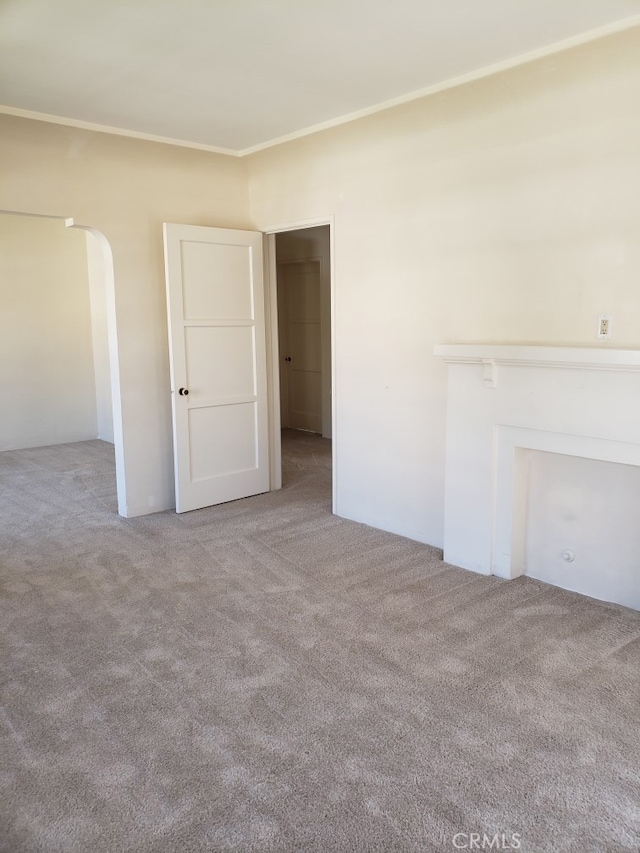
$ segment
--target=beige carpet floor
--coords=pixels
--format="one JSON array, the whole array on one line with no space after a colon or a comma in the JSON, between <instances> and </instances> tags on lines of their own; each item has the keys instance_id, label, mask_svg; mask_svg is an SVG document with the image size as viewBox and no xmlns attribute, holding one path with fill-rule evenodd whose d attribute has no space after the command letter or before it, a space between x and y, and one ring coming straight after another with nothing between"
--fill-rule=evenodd
<instances>
[{"instance_id":1,"label":"beige carpet floor","mask_svg":"<svg viewBox=\"0 0 640 853\"><path fill-rule=\"evenodd\" d=\"M345 851L445 851L478 848L471 833L486 834L494 847L536 853L610 853L640 850L640 614L525 579L509 582L478 576L444 564L437 550L330 515L330 443L311 436L287 434L282 491L180 516L170 512L125 521L115 514L112 448L100 441L0 454L0 618L3 644L0 714L0 849L5 853L198 853L205 851Z\"/></svg>"}]
</instances>

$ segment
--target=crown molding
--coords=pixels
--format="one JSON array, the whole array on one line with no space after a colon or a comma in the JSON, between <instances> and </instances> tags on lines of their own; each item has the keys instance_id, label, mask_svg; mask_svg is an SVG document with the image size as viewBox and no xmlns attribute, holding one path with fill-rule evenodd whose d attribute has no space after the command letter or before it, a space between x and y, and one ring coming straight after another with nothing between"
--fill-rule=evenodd
<instances>
[{"instance_id":1,"label":"crown molding","mask_svg":"<svg viewBox=\"0 0 640 853\"><path fill-rule=\"evenodd\" d=\"M0 114L4 114L92 131L235 157L246 157L262 151L358 120L444 91L462 86L573 48L640 26L640 13L588 31L534 50L488 65L465 74L450 78L401 96L358 110L343 115L243 149L233 149L156 135L124 128L114 127L91 122L4 105L0 105Z\"/></svg>"},{"instance_id":2,"label":"crown molding","mask_svg":"<svg viewBox=\"0 0 640 853\"><path fill-rule=\"evenodd\" d=\"M0 104L0 113L13 116L71 127L89 131L103 133L180 147L198 150L235 157L242 156L238 150L225 148L131 130L123 128L119 128L40 112L22 109Z\"/></svg>"},{"instance_id":3,"label":"crown molding","mask_svg":"<svg viewBox=\"0 0 640 853\"><path fill-rule=\"evenodd\" d=\"M640 13L619 21L596 28L583 33L475 70L471 72L451 78L412 92L342 116L291 133L257 145L240 150L239 155L243 157L326 130L435 94L489 77L511 69L584 44L640 26Z\"/></svg>"}]
</instances>

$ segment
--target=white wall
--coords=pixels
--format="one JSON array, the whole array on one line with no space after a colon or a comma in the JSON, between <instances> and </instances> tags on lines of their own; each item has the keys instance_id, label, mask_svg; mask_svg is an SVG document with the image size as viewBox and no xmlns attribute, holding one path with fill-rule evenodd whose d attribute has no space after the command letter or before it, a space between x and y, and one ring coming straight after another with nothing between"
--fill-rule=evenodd
<instances>
[{"instance_id":1,"label":"white wall","mask_svg":"<svg viewBox=\"0 0 640 853\"><path fill-rule=\"evenodd\" d=\"M322 402L322 435L326 438L332 438L331 385L331 269L330 246L330 226L320 226L276 234L276 258L277 262L319 259L321 266L321 367ZM281 397L281 406L285 401Z\"/></svg>"},{"instance_id":2,"label":"white wall","mask_svg":"<svg viewBox=\"0 0 640 853\"><path fill-rule=\"evenodd\" d=\"M111 367L109 354L106 270L104 260L103 249L98 239L89 232L85 232L89 294L90 298L94 373L96 394L97 438L114 444L113 407L111 381Z\"/></svg>"},{"instance_id":3,"label":"white wall","mask_svg":"<svg viewBox=\"0 0 640 853\"><path fill-rule=\"evenodd\" d=\"M334 215L336 407L337 511L342 515L438 545L442 544L446 367L432 356L435 342L478 341L594 344L598 313L613 314L615 346L640 344L640 135L640 30L636 29L250 156L248 163L252 222L258 229Z\"/></svg>"},{"instance_id":4,"label":"white wall","mask_svg":"<svg viewBox=\"0 0 640 853\"><path fill-rule=\"evenodd\" d=\"M168 508L174 503L170 395L162 235L162 221L242 228L248 227L248 200L247 183L242 162L234 158L8 116L0 116L0 210L70 217L79 225L92 226L105 236L112 250L115 293L113 310L117 322L119 362L116 368L121 388L121 411L115 424L117 464L126 472L127 493L119 492L119 509L125 515L138 515Z\"/></svg>"},{"instance_id":5,"label":"white wall","mask_svg":"<svg viewBox=\"0 0 640 853\"><path fill-rule=\"evenodd\" d=\"M97 435L95 386L85 237L82 233L68 230L60 220L0 214L0 399L2 403L0 422L0 451L93 439Z\"/></svg>"}]
</instances>

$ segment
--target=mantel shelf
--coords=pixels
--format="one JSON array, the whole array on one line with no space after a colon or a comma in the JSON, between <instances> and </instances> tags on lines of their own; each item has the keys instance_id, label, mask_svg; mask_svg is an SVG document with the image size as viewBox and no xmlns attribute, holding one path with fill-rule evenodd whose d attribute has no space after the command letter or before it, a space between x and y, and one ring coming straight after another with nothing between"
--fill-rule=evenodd
<instances>
[{"instance_id":1,"label":"mantel shelf","mask_svg":"<svg viewBox=\"0 0 640 853\"><path fill-rule=\"evenodd\" d=\"M468 344L439 344L434 347L434 355L447 362L460 363L485 363L511 365L612 370L625 370L640 371L640 349L603 347L584 347L532 345Z\"/></svg>"}]
</instances>

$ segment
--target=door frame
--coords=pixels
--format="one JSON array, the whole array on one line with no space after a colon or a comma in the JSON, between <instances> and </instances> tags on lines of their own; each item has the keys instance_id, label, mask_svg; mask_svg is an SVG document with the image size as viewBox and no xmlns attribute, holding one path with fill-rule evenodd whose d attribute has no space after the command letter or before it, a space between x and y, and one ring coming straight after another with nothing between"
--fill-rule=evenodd
<instances>
[{"instance_id":1,"label":"door frame","mask_svg":"<svg viewBox=\"0 0 640 853\"><path fill-rule=\"evenodd\" d=\"M334 215L314 219L258 226L264 237L264 250L265 310L267 357L267 384L269 420L270 474L270 490L280 489L282 484L281 420L280 413L280 361L278 333L276 242L276 234L329 225L330 264L331 388L332 458L332 513L337 514L337 450L338 442L336 392L336 376L335 293Z\"/></svg>"},{"instance_id":2,"label":"door frame","mask_svg":"<svg viewBox=\"0 0 640 853\"><path fill-rule=\"evenodd\" d=\"M319 275L319 283L321 290L320 298L321 330L323 325L322 296L322 291L325 274L323 267L323 260L320 256L278 261L276 265L278 278L278 286L280 286L279 277L284 267L293 267L313 263L317 264ZM321 391L321 432L325 438L325 411L331 409L331 397L326 401L324 384L322 380ZM280 359L280 381L281 398L284 394L288 397L290 389L287 370L283 371L283 363ZM321 376L324 381L325 375L323 353L325 349L325 342L321 334ZM290 413L290 400L287 398L287 406L281 405L281 417L284 410ZM277 339L280 345L281 339L280 333ZM279 314L282 306L278 305ZM284 375L286 381L282 381ZM290 345L291 341L286 341Z\"/></svg>"}]
</instances>

